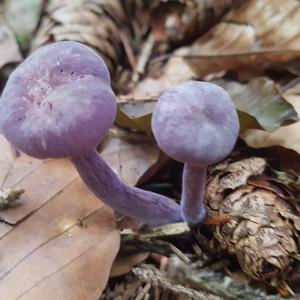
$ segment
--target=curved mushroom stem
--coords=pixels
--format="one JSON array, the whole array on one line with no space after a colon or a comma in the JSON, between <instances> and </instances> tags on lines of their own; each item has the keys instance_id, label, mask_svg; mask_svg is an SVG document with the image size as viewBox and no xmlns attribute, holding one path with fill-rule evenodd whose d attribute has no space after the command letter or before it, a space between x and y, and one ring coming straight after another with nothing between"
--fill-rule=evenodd
<instances>
[{"instance_id":1,"label":"curved mushroom stem","mask_svg":"<svg viewBox=\"0 0 300 300\"><path fill-rule=\"evenodd\" d=\"M205 188L206 178L207 166L195 166L190 164L184 163L183 178L182 188L181 203L181 213L183 218L189 225L194 226L203 223L207 216L207 212L204 201Z\"/></svg>"},{"instance_id":2,"label":"curved mushroom stem","mask_svg":"<svg viewBox=\"0 0 300 300\"><path fill-rule=\"evenodd\" d=\"M169 198L161 195L134 187L130 187L123 183L97 152L93 149L88 155L76 157L72 157L71 160L78 172L80 176L86 184L93 192L98 197L105 203L116 211L139 220L148 225L159 225L183 221L180 212L180 207L176 202Z\"/></svg>"}]
</instances>

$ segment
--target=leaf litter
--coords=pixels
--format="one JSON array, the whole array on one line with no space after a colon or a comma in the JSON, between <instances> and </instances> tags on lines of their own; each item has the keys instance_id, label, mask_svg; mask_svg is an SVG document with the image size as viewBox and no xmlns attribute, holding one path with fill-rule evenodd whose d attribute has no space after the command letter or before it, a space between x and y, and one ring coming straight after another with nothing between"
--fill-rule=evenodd
<instances>
[{"instance_id":1,"label":"leaf litter","mask_svg":"<svg viewBox=\"0 0 300 300\"><path fill-rule=\"evenodd\" d=\"M277 146L281 154L276 156L283 161L283 147L295 150L295 165L299 163L297 138L298 114L298 90L283 87L296 80L299 52L299 1L287 0L284 5L279 1L242 1L233 6L232 1L154 1L150 4L142 1L128 1L122 6L119 1L80 1L72 3L65 1L47 1L34 38L30 40L31 50L54 40L77 40L90 46L103 56L112 72L116 84L115 89L120 90L116 126L99 149L104 158L122 179L131 185L149 183L152 188L165 181L173 192L180 193L181 168L175 168L168 158L162 157L151 135L151 113L159 95L168 88L183 81L194 79L214 81L225 87L235 100L242 126L241 137L249 147L239 141L231 158L239 168L231 169L233 163L223 162L210 171L210 187L216 179L218 190L209 189L208 196L216 195L223 201L221 207L210 202L211 213L204 227L192 230L183 224L166 228L143 228L133 220L117 217L86 189L69 163L64 160L37 161L17 152L0 136L0 175L1 189L20 187L26 191L1 213L0 227L2 254L0 260L0 295L6 299L96 299L103 290L102 299L219 299L228 297L229 282L235 283L242 269L252 298L281 299L281 295L270 295L278 291L285 296L294 296L300 278L299 245L295 248L290 236L299 236L298 176L285 169L262 168L252 175L254 164L245 163L245 156L257 157L259 149L269 147L272 161L273 147ZM251 241L251 236L268 218L272 218L266 241L274 243L274 233L283 232L285 246L273 252L268 248L258 249L261 244ZM227 288L217 296L215 291L208 291L197 281L202 271L228 283ZM246 211L243 207L229 206L230 201L239 195L240 189L250 197L257 197L268 204ZM9 30L9 44L0 44L15 51L7 52L1 66L22 60L14 35L4 22L5 30ZM273 268L259 269L264 260L280 269L286 267L283 278L274 276L264 278ZM188 275L175 282L167 266L188 271ZM117 227L132 227L122 231L121 249L110 272L111 267L119 248L119 231ZM152 33L154 38L146 56L142 46ZM19 24L15 22L18 41L25 38ZM240 224L230 242L232 224ZM238 177L246 179L241 186L233 184ZM278 261L268 259L279 253L285 253ZM237 242L241 234L244 238L242 245ZM255 263L247 263L248 255ZM246 286L239 286L245 295ZM218 180L223 173L224 183ZM255 293L259 285L262 292ZM138 265L145 260L148 265ZM277 206L281 214L276 216ZM194 262L197 266L194 274Z\"/></svg>"}]
</instances>

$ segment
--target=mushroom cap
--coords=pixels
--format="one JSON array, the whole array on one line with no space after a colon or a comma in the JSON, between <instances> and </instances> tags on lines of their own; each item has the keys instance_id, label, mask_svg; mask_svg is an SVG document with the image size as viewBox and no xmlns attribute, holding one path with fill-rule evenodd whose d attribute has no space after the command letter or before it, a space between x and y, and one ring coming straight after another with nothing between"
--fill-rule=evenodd
<instances>
[{"instance_id":1,"label":"mushroom cap","mask_svg":"<svg viewBox=\"0 0 300 300\"><path fill-rule=\"evenodd\" d=\"M113 124L116 113L116 100L110 85L110 77L109 72L102 58L95 53L88 47L76 42L66 41L51 44L38 49L17 67L10 76L0 99L0 128L7 139L19 149L29 155L40 158L78 156L90 152L106 135L108 130Z\"/></svg>"},{"instance_id":2,"label":"mushroom cap","mask_svg":"<svg viewBox=\"0 0 300 300\"><path fill-rule=\"evenodd\" d=\"M200 165L205 166L219 161L228 155L232 150L236 142L239 131L239 122L236 110L230 96L220 87L208 82L190 81L178 85L165 92L160 96L153 113L152 120L152 127L154 135L160 148L168 155L176 160L194 165Z\"/></svg>"}]
</instances>

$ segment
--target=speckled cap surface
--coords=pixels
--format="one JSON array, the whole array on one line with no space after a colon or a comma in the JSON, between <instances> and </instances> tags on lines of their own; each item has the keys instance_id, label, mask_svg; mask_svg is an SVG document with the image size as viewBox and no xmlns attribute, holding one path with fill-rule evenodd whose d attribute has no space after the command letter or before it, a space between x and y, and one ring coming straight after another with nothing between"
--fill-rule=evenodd
<instances>
[{"instance_id":1,"label":"speckled cap surface","mask_svg":"<svg viewBox=\"0 0 300 300\"><path fill-rule=\"evenodd\" d=\"M116 113L116 103L115 96L111 88L109 72L103 60L89 48L77 42L67 41L54 43L39 49L32 54L13 71L8 80L0 100L0 128L9 141L22 151L32 156L40 158L78 156L88 152L104 138L114 121Z\"/></svg>"}]
</instances>

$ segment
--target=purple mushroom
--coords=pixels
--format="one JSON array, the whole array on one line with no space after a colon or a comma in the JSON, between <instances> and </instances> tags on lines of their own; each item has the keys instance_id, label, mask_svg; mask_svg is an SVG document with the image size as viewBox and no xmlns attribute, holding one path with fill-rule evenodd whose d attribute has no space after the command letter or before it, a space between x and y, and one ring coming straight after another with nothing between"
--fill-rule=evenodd
<instances>
[{"instance_id":1,"label":"purple mushroom","mask_svg":"<svg viewBox=\"0 0 300 300\"><path fill-rule=\"evenodd\" d=\"M29 155L38 158L56 158L69 157L83 180L95 194L109 206L121 213L139 220L146 224L155 225L181 221L180 206L173 200L163 196L134 187L130 187L120 181L118 177L98 154L95 149L98 143L102 141L113 124L116 113L116 99L110 85L110 76L104 61L89 48L79 43L67 41L59 42L40 48L19 65L11 75L4 89L0 102L0 128L7 139L19 149Z\"/></svg>"},{"instance_id":2,"label":"purple mushroom","mask_svg":"<svg viewBox=\"0 0 300 300\"><path fill-rule=\"evenodd\" d=\"M206 217L206 211L204 202L204 198L207 166L223 159L231 152L236 142L239 131L239 121L235 107L229 95L221 88L213 84L205 82L190 81L180 84L161 95L153 113L152 122L152 128L159 147L167 154L174 159L184 163L182 192L181 201L181 211L183 219L191 225L196 225L203 222Z\"/></svg>"}]
</instances>

